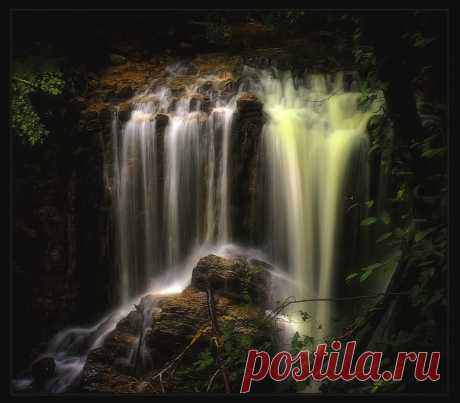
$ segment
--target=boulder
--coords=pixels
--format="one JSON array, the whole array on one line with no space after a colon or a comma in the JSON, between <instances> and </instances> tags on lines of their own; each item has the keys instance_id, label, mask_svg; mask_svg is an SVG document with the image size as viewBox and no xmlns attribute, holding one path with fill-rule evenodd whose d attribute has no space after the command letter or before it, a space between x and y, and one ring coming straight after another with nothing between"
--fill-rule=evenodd
<instances>
[{"instance_id":1,"label":"boulder","mask_svg":"<svg viewBox=\"0 0 460 403\"><path fill-rule=\"evenodd\" d=\"M209 320L207 304L207 293L189 288L180 294L163 297L158 301L159 311L155 311L152 316L152 324L151 329L146 338L146 343L152 350L152 358L154 362L161 364L171 358L171 351L179 352L192 338L203 324Z\"/></svg>"},{"instance_id":2,"label":"boulder","mask_svg":"<svg viewBox=\"0 0 460 403\"><path fill-rule=\"evenodd\" d=\"M262 265L256 261L250 261L244 257L222 257L214 255L210 255L200 259L192 274L191 286L201 290L206 290L209 284L215 292L228 296L236 300L241 300L258 304L262 304L266 301L268 286L268 273Z\"/></svg>"},{"instance_id":3,"label":"boulder","mask_svg":"<svg viewBox=\"0 0 460 403\"><path fill-rule=\"evenodd\" d=\"M164 376L163 381L166 392L174 391L193 392L198 387L204 392L212 373L194 370L198 359L213 350L213 334L209 311L206 284L211 283L215 289L214 298L214 305L218 326L222 334L227 334L221 341L233 346L234 341L228 340L229 329L237 339L249 340L253 348L261 348L269 343L273 336L272 327L263 321L267 298L261 296L267 294L268 274L265 269L270 268L268 264L241 256L231 257L220 257L213 254L201 259L193 271L192 284L180 293L167 295L148 295L141 300L138 306L116 325L116 329L108 335L103 346L90 352L82 374L80 386L81 390L93 392L161 393L161 387L158 381L151 382L150 379L180 354L184 352L173 377ZM134 375L132 358L139 340L139 335L146 313L150 313L148 324L144 334L144 352L148 357L148 364ZM236 390L240 386L241 377L234 372L231 377L232 388ZM258 298L257 304L244 298L245 294ZM223 391L223 385L216 381L214 391ZM243 370L239 366L232 371ZM248 349L244 347L243 355Z\"/></svg>"}]
</instances>

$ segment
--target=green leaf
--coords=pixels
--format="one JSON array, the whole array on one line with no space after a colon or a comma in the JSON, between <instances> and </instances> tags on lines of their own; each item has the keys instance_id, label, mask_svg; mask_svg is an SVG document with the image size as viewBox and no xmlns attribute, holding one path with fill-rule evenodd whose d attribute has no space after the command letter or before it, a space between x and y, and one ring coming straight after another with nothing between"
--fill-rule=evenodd
<instances>
[{"instance_id":1,"label":"green leaf","mask_svg":"<svg viewBox=\"0 0 460 403\"><path fill-rule=\"evenodd\" d=\"M378 262L367 266L360 269L362 271L373 271L373 270L382 266L382 263Z\"/></svg>"},{"instance_id":2,"label":"green leaf","mask_svg":"<svg viewBox=\"0 0 460 403\"><path fill-rule=\"evenodd\" d=\"M372 274L373 270L367 270L369 271L365 271L360 277L360 282L363 282Z\"/></svg>"},{"instance_id":3,"label":"green leaf","mask_svg":"<svg viewBox=\"0 0 460 403\"><path fill-rule=\"evenodd\" d=\"M376 240L376 243L380 243L386 240L392 236L393 234L392 232L388 232L383 234Z\"/></svg>"},{"instance_id":4,"label":"green leaf","mask_svg":"<svg viewBox=\"0 0 460 403\"><path fill-rule=\"evenodd\" d=\"M396 200L403 200L404 198L405 192L405 188L401 188L403 189L398 190L396 197Z\"/></svg>"},{"instance_id":5,"label":"green leaf","mask_svg":"<svg viewBox=\"0 0 460 403\"><path fill-rule=\"evenodd\" d=\"M363 219L360 224L362 226L368 226L373 224L377 222L377 218L373 217L366 217L368 218Z\"/></svg>"},{"instance_id":6,"label":"green leaf","mask_svg":"<svg viewBox=\"0 0 460 403\"><path fill-rule=\"evenodd\" d=\"M380 217L381 222L385 224L389 224L391 220L390 221L390 217L388 213L387 212L383 212Z\"/></svg>"},{"instance_id":7,"label":"green leaf","mask_svg":"<svg viewBox=\"0 0 460 403\"><path fill-rule=\"evenodd\" d=\"M434 149L430 148L422 152L421 157L424 158L431 159L431 158L443 156L447 151L447 149L446 147L442 147L440 148L436 148Z\"/></svg>"},{"instance_id":8,"label":"green leaf","mask_svg":"<svg viewBox=\"0 0 460 403\"><path fill-rule=\"evenodd\" d=\"M405 234L404 230L402 228L398 227L396 228L395 228L393 232L396 238L399 239L403 238Z\"/></svg>"},{"instance_id":9,"label":"green leaf","mask_svg":"<svg viewBox=\"0 0 460 403\"><path fill-rule=\"evenodd\" d=\"M312 318L312 317L308 312L304 311L300 311L301 317L303 321L306 321Z\"/></svg>"},{"instance_id":10,"label":"green leaf","mask_svg":"<svg viewBox=\"0 0 460 403\"><path fill-rule=\"evenodd\" d=\"M369 150L369 154L370 154L381 147L380 146L379 144L374 144Z\"/></svg>"},{"instance_id":11,"label":"green leaf","mask_svg":"<svg viewBox=\"0 0 460 403\"><path fill-rule=\"evenodd\" d=\"M372 200L367 201L365 202L365 206L368 208L370 208L374 205L374 201Z\"/></svg>"},{"instance_id":12,"label":"green leaf","mask_svg":"<svg viewBox=\"0 0 460 403\"><path fill-rule=\"evenodd\" d=\"M414 237L415 242L418 242L424 239L424 238L435 230L436 230L436 227L432 228L430 228L426 230L417 232Z\"/></svg>"},{"instance_id":13,"label":"green leaf","mask_svg":"<svg viewBox=\"0 0 460 403\"><path fill-rule=\"evenodd\" d=\"M345 280L346 281L348 281L358 276L358 273L352 273L346 277Z\"/></svg>"}]
</instances>

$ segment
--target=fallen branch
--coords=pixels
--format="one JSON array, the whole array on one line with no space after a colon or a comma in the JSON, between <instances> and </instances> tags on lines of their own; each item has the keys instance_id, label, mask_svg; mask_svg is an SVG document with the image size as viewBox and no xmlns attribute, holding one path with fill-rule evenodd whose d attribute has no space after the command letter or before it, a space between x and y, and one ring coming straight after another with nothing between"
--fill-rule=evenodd
<instances>
[{"instance_id":1,"label":"fallen branch","mask_svg":"<svg viewBox=\"0 0 460 403\"><path fill-rule=\"evenodd\" d=\"M209 392L211 388L213 382L216 377L221 370L219 367L211 377L208 384L206 391Z\"/></svg>"},{"instance_id":2,"label":"fallen branch","mask_svg":"<svg viewBox=\"0 0 460 403\"><path fill-rule=\"evenodd\" d=\"M135 355L134 362L134 374L136 375L138 374L139 366L139 359L141 355L141 351L144 337L144 327L143 312L142 308L138 305L134 304L135 310L139 315L141 320L141 325L138 343Z\"/></svg>"},{"instance_id":3,"label":"fallen branch","mask_svg":"<svg viewBox=\"0 0 460 403\"><path fill-rule=\"evenodd\" d=\"M198 330L192 339L190 343L186 346L184 350L165 366L165 367L149 380L150 384L158 378L160 382L161 390L162 388L162 393L165 393L163 382L163 374L174 367L180 360L184 355L192 346L204 333L208 325L204 325Z\"/></svg>"},{"instance_id":4,"label":"fallen branch","mask_svg":"<svg viewBox=\"0 0 460 403\"><path fill-rule=\"evenodd\" d=\"M19 82L23 83L34 88L39 89L39 87L31 82L28 81L17 77L13 77L12 79Z\"/></svg>"},{"instance_id":5,"label":"fallen branch","mask_svg":"<svg viewBox=\"0 0 460 403\"><path fill-rule=\"evenodd\" d=\"M337 301L349 301L365 299L372 299L388 295L394 295L398 296L410 294L407 292L392 292L388 293L382 292L384 293L380 293L368 295L354 296L348 297L326 298L316 298L296 300L290 300L292 296L286 298L284 302L268 315L265 317L264 321L275 317L284 309L288 306L292 304L307 302L319 302L328 301L332 302Z\"/></svg>"},{"instance_id":6,"label":"fallen branch","mask_svg":"<svg viewBox=\"0 0 460 403\"><path fill-rule=\"evenodd\" d=\"M208 300L207 298L208 304L209 314L212 324L213 338L212 338L215 344L216 348L216 359L219 366L221 372L223 376L225 389L226 393L231 393L230 384L228 374L223 361L220 355L220 346L218 342L219 334L219 329L215 311L215 307L213 294L212 289L210 285L208 285L207 290Z\"/></svg>"}]
</instances>

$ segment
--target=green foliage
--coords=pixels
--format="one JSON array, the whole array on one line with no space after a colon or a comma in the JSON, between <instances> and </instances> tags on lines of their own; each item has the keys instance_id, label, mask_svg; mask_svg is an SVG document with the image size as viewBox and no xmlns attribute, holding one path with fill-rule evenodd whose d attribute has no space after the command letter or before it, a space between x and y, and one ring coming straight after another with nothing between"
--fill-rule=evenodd
<instances>
[{"instance_id":1,"label":"green foliage","mask_svg":"<svg viewBox=\"0 0 460 403\"><path fill-rule=\"evenodd\" d=\"M252 281L253 277L253 273L249 270L246 270L242 275L240 279L240 280L242 284L242 289L241 293L242 295L242 299L248 304L252 304L253 302L253 297L251 294L252 287L251 286Z\"/></svg>"},{"instance_id":2,"label":"green foliage","mask_svg":"<svg viewBox=\"0 0 460 403\"><path fill-rule=\"evenodd\" d=\"M215 365L215 360L213 355L209 349L208 349L199 353L197 358L192 367L193 367L194 370L199 371L207 370L211 368Z\"/></svg>"},{"instance_id":3,"label":"green foliage","mask_svg":"<svg viewBox=\"0 0 460 403\"><path fill-rule=\"evenodd\" d=\"M291 354L295 355L304 350L310 350L314 349L315 345L315 341L313 337L306 335L300 336L299 332L296 332L291 340Z\"/></svg>"},{"instance_id":4,"label":"green foliage","mask_svg":"<svg viewBox=\"0 0 460 403\"><path fill-rule=\"evenodd\" d=\"M260 350L272 351L276 342L273 340L274 334L274 330L269 323L263 321L261 317L253 321L254 322L248 332L242 333L235 327L234 323L229 322L224 322L221 327L221 331L223 339L223 349L222 354L225 365L230 374L230 381L235 384L239 384L243 376L248 350L252 348L256 348ZM257 335L267 335L262 337Z\"/></svg>"},{"instance_id":5,"label":"green foliage","mask_svg":"<svg viewBox=\"0 0 460 403\"><path fill-rule=\"evenodd\" d=\"M246 270L241 274L240 278L242 289L241 294L243 301L247 304L254 304L254 294L253 296L254 286L253 282L254 280L254 274L263 269L256 267L255 266L253 270Z\"/></svg>"},{"instance_id":6,"label":"green foliage","mask_svg":"<svg viewBox=\"0 0 460 403\"><path fill-rule=\"evenodd\" d=\"M45 97L54 97L60 95L64 89L65 83L62 72L52 64L37 64L36 58L14 63L11 87L11 125L16 134L23 140L33 145L42 143L48 135L50 131L44 126L43 119L36 106L37 102L37 98L41 100Z\"/></svg>"},{"instance_id":7,"label":"green foliage","mask_svg":"<svg viewBox=\"0 0 460 403\"><path fill-rule=\"evenodd\" d=\"M407 42L409 46L413 46L415 48L424 48L428 46L433 42L434 42L436 38L432 37L433 38L427 38L420 32L414 32L412 33L407 33L403 35L403 39Z\"/></svg>"},{"instance_id":8,"label":"green foliage","mask_svg":"<svg viewBox=\"0 0 460 403\"><path fill-rule=\"evenodd\" d=\"M381 223L387 225L391 222L391 220L388 213L383 211L379 217L367 217L361 221L360 225L363 226L369 226L377 223Z\"/></svg>"},{"instance_id":9,"label":"green foliage","mask_svg":"<svg viewBox=\"0 0 460 403\"><path fill-rule=\"evenodd\" d=\"M402 251L398 250L391 254L385 259L381 262L377 262L369 265L360 269L361 273L352 273L348 275L344 280L349 281L359 276L359 281L364 282L368 278L378 269L382 269L385 271L389 271L394 270L399 261L401 256L401 252Z\"/></svg>"},{"instance_id":10,"label":"green foliage","mask_svg":"<svg viewBox=\"0 0 460 403\"><path fill-rule=\"evenodd\" d=\"M403 37L406 54L402 55L406 62L425 60L427 65L419 64L411 67L414 74L412 82L417 95L417 108L422 130L416 133L406 133L411 143L405 144L405 140L386 133L383 129L390 128L395 116L389 116L385 108L382 114L372 116L369 122L368 129L370 143L369 156L373 161L380 162L381 174L388 176L388 188L391 193L387 199L378 203L392 215L371 212L360 223L375 233L375 249L379 253L357 272L347 274L346 282L366 282L379 271L395 269L406 276L396 277L395 290L409 292L409 297L401 297L402 308L392 314L398 315L395 332L386 335L384 340L379 340L386 355L400 351L429 351L434 349L433 339L443 334L444 313L447 305L446 285L447 263L447 186L446 159L448 154L445 104L435 104L429 89L425 91L427 83L433 84L434 69L430 64L431 50L423 55L424 48L429 48L436 39L426 34L412 30ZM377 80L377 70L371 48L367 46L368 42L361 32L358 17L356 23L354 59L364 82L360 89L359 105L367 109L380 89L386 95L387 83ZM327 391L341 390L347 393L372 393L403 391L404 383L378 381L343 385L334 382L329 385ZM368 324L368 318L373 316L373 309L382 309L377 305L366 314L357 318L353 327L355 336ZM382 369L391 369L392 362L382 365ZM410 29L409 23L404 29Z\"/></svg>"},{"instance_id":11,"label":"green foliage","mask_svg":"<svg viewBox=\"0 0 460 403\"><path fill-rule=\"evenodd\" d=\"M362 226L368 226L374 224L378 221L376 217L368 217L364 219L363 219L360 224Z\"/></svg>"}]
</instances>

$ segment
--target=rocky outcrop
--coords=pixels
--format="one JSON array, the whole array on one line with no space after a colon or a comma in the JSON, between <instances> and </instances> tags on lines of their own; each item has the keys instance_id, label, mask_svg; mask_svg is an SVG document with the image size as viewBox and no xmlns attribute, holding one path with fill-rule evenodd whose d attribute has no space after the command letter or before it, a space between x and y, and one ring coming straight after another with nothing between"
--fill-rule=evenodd
<instances>
[{"instance_id":1,"label":"rocky outcrop","mask_svg":"<svg viewBox=\"0 0 460 403\"><path fill-rule=\"evenodd\" d=\"M138 307L118 323L115 330L108 336L103 346L90 352L80 380L79 390L94 392L120 392L131 393L138 392L161 393L161 385L155 375L179 355L185 353L175 366L174 376L167 372L162 378L163 386L167 391L194 391L200 387L206 388L210 375L218 368L212 353L209 359L209 370L201 371L197 363L212 350L212 339L214 335L209 314L208 295L206 291L208 283L214 290L214 304L218 326L222 332L221 341L224 353L226 342L228 351L236 341L229 339L228 328L237 340L251 340L251 346L256 347L269 342L272 334L261 323L265 311L269 281L266 263L241 257L222 257L210 255L201 259L193 271L191 284L182 293L164 296L158 295L149 295L143 298ZM144 336L143 363L136 369L135 356L141 332ZM149 320L146 328L142 329L143 321L141 312L149 312ZM241 380L236 372L232 377L236 389ZM241 296L247 294L255 299L247 300ZM217 391L224 386L216 382ZM229 371L238 371L229 364ZM237 364L238 370L243 370L241 364Z\"/></svg>"},{"instance_id":2,"label":"rocky outcrop","mask_svg":"<svg viewBox=\"0 0 460 403\"><path fill-rule=\"evenodd\" d=\"M233 129L235 134L232 138L232 151L230 163L231 167L230 172L232 173L230 185L231 189L231 201L230 212L232 219L234 235L239 242L253 244L258 242L264 232L265 221L263 208L267 204L265 200L259 200L263 193L263 177L259 174L265 172L260 165L263 150L260 143L264 120L263 105L255 95L250 93L243 93L237 101L237 111Z\"/></svg>"},{"instance_id":3,"label":"rocky outcrop","mask_svg":"<svg viewBox=\"0 0 460 403\"><path fill-rule=\"evenodd\" d=\"M261 305L266 301L268 285L267 272L265 268L253 263L249 263L244 257L235 257L225 258L214 255L210 255L200 260L193 272L191 286L204 291L210 286L217 294L225 295L235 300L241 300L245 302L254 302Z\"/></svg>"}]
</instances>

